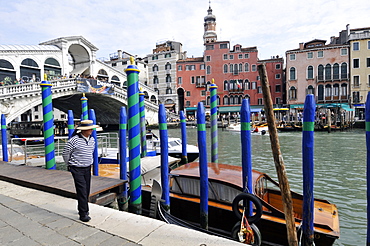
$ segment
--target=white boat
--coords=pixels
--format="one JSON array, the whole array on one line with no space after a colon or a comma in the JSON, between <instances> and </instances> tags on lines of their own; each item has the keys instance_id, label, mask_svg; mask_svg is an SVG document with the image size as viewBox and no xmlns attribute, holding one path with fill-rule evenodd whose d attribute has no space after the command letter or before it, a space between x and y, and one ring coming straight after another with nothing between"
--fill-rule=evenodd
<instances>
[{"instance_id":1,"label":"white boat","mask_svg":"<svg viewBox=\"0 0 370 246\"><path fill-rule=\"evenodd\" d=\"M260 126L253 126L251 130L251 134L256 135L268 135L268 126L262 125ZM233 123L226 127L227 130L232 131L236 131L240 132L241 130L241 124L239 123Z\"/></svg>"}]
</instances>

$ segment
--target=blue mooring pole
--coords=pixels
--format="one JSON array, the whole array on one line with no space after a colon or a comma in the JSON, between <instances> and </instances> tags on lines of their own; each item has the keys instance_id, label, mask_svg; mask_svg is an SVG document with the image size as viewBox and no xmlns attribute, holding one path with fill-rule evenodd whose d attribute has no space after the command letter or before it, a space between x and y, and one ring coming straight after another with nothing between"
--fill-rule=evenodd
<instances>
[{"instance_id":1,"label":"blue mooring pole","mask_svg":"<svg viewBox=\"0 0 370 246\"><path fill-rule=\"evenodd\" d=\"M7 141L6 124L6 119L5 114L1 114L1 128L2 146L2 150L3 160L4 162L8 162L8 152Z\"/></svg>"},{"instance_id":2,"label":"blue mooring pole","mask_svg":"<svg viewBox=\"0 0 370 246\"><path fill-rule=\"evenodd\" d=\"M314 95L310 94L306 96L306 99L304 104L303 119L302 143L303 179L303 210L302 229L303 235L302 240L302 245L313 245L314 237L313 221L314 219L314 196L313 192L314 188L314 135L315 113L315 109L316 107Z\"/></svg>"},{"instance_id":3,"label":"blue mooring pole","mask_svg":"<svg viewBox=\"0 0 370 246\"><path fill-rule=\"evenodd\" d=\"M119 136L119 155L120 175L120 179L123 180L127 180L127 144L126 140L127 130L127 115L125 107L121 107L120 112ZM121 204L122 204L120 209L126 211L128 210L128 188L127 183L124 183L122 194Z\"/></svg>"},{"instance_id":4,"label":"blue mooring pole","mask_svg":"<svg viewBox=\"0 0 370 246\"><path fill-rule=\"evenodd\" d=\"M206 139L206 135L205 112L203 102L199 102L197 109L197 131L198 135L199 157L199 164L200 186L200 224L202 228L208 230L208 163L207 156Z\"/></svg>"},{"instance_id":5,"label":"blue mooring pole","mask_svg":"<svg viewBox=\"0 0 370 246\"><path fill-rule=\"evenodd\" d=\"M366 136L367 156L367 166L366 170L367 182L367 245L369 246L370 244L370 92L368 92L365 108L365 122Z\"/></svg>"},{"instance_id":6,"label":"blue mooring pole","mask_svg":"<svg viewBox=\"0 0 370 246\"><path fill-rule=\"evenodd\" d=\"M247 193L253 194L252 181L252 145L251 136L250 113L250 108L249 99L243 99L241 108L240 112L241 116L240 120L241 128L241 137L242 159L242 174L243 190L249 192ZM253 207L248 205L249 209L249 215L253 215Z\"/></svg>"},{"instance_id":7,"label":"blue mooring pole","mask_svg":"<svg viewBox=\"0 0 370 246\"><path fill-rule=\"evenodd\" d=\"M162 193L162 197L163 201L162 203L167 211L170 209L169 187L169 179L168 174L169 170L168 163L168 136L166 116L166 112L164 104L160 104L159 107L159 113L158 117L159 127L160 140L161 158L161 177Z\"/></svg>"},{"instance_id":8,"label":"blue mooring pole","mask_svg":"<svg viewBox=\"0 0 370 246\"><path fill-rule=\"evenodd\" d=\"M187 138L186 123L186 119L183 111L180 111L180 124L181 128L182 146L182 154L181 163L184 164L188 163L187 152Z\"/></svg>"},{"instance_id":9,"label":"blue mooring pole","mask_svg":"<svg viewBox=\"0 0 370 246\"><path fill-rule=\"evenodd\" d=\"M95 149L93 154L94 158L93 167L93 175L98 176L99 176L99 169L98 164L99 166L98 159L98 142L96 130L95 128L90 136L94 137L96 145L95 144ZM88 114L90 119L91 121L92 119L94 126L96 123L96 118L94 109L90 109Z\"/></svg>"},{"instance_id":10,"label":"blue mooring pole","mask_svg":"<svg viewBox=\"0 0 370 246\"><path fill-rule=\"evenodd\" d=\"M75 129L74 128L74 119L73 112L72 110L68 110L68 116L67 120L68 128L68 137L69 139L72 137L72 133L73 134Z\"/></svg>"}]
</instances>

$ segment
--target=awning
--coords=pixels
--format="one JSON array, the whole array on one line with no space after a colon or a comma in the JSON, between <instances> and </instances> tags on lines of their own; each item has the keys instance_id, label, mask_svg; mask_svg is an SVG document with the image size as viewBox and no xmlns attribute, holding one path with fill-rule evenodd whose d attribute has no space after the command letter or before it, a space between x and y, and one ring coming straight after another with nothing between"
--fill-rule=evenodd
<instances>
[{"instance_id":1,"label":"awning","mask_svg":"<svg viewBox=\"0 0 370 246\"><path fill-rule=\"evenodd\" d=\"M290 107L291 109L304 108L304 104L294 104L290 105Z\"/></svg>"},{"instance_id":2,"label":"awning","mask_svg":"<svg viewBox=\"0 0 370 246\"><path fill-rule=\"evenodd\" d=\"M189 107L184 109L187 111L196 111L197 109L197 107Z\"/></svg>"},{"instance_id":3,"label":"awning","mask_svg":"<svg viewBox=\"0 0 370 246\"><path fill-rule=\"evenodd\" d=\"M287 111L290 109L288 108L275 108L272 110L277 111Z\"/></svg>"},{"instance_id":4,"label":"awning","mask_svg":"<svg viewBox=\"0 0 370 246\"><path fill-rule=\"evenodd\" d=\"M240 111L241 106L229 106L225 107L219 107L218 110L219 113L237 112L241 112ZM264 108L260 106L250 106L250 112L254 113L259 112Z\"/></svg>"},{"instance_id":5,"label":"awning","mask_svg":"<svg viewBox=\"0 0 370 246\"><path fill-rule=\"evenodd\" d=\"M165 106L164 104L165 108L171 108L176 104L165 104Z\"/></svg>"}]
</instances>

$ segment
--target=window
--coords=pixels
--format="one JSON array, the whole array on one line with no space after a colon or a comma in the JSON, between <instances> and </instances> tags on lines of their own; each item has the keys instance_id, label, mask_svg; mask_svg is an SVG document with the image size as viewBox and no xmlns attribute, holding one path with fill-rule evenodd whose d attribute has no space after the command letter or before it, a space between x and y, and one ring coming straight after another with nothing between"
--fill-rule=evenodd
<instances>
[{"instance_id":1,"label":"window","mask_svg":"<svg viewBox=\"0 0 370 246\"><path fill-rule=\"evenodd\" d=\"M225 80L224 83L224 90L227 91L228 91L229 86L228 85L228 81Z\"/></svg>"},{"instance_id":2,"label":"window","mask_svg":"<svg viewBox=\"0 0 370 246\"><path fill-rule=\"evenodd\" d=\"M313 52L308 52L307 54L307 58L310 59L314 58L313 57Z\"/></svg>"},{"instance_id":3,"label":"window","mask_svg":"<svg viewBox=\"0 0 370 246\"><path fill-rule=\"evenodd\" d=\"M359 103L360 101L360 92L353 92L353 103Z\"/></svg>"},{"instance_id":4,"label":"window","mask_svg":"<svg viewBox=\"0 0 370 246\"><path fill-rule=\"evenodd\" d=\"M205 64L200 64L200 70L205 70Z\"/></svg>"},{"instance_id":5,"label":"window","mask_svg":"<svg viewBox=\"0 0 370 246\"><path fill-rule=\"evenodd\" d=\"M186 65L186 71L189 71L190 69L190 65Z\"/></svg>"},{"instance_id":6,"label":"window","mask_svg":"<svg viewBox=\"0 0 370 246\"><path fill-rule=\"evenodd\" d=\"M339 97L339 84L334 84L333 87L333 96L335 97Z\"/></svg>"},{"instance_id":7,"label":"window","mask_svg":"<svg viewBox=\"0 0 370 246\"><path fill-rule=\"evenodd\" d=\"M249 54L244 54L244 58L247 59L249 58Z\"/></svg>"},{"instance_id":8,"label":"window","mask_svg":"<svg viewBox=\"0 0 370 246\"><path fill-rule=\"evenodd\" d=\"M171 68L171 64L167 62L165 66L165 70L170 70Z\"/></svg>"},{"instance_id":9,"label":"window","mask_svg":"<svg viewBox=\"0 0 370 246\"><path fill-rule=\"evenodd\" d=\"M238 75L239 74L238 69L238 64L234 64L234 69L233 73L234 75Z\"/></svg>"},{"instance_id":10,"label":"window","mask_svg":"<svg viewBox=\"0 0 370 246\"><path fill-rule=\"evenodd\" d=\"M158 84L159 82L158 77L156 76L154 76L153 80L153 84Z\"/></svg>"},{"instance_id":11,"label":"window","mask_svg":"<svg viewBox=\"0 0 370 246\"><path fill-rule=\"evenodd\" d=\"M353 51L357 51L360 50L360 46L359 42L354 42L353 45Z\"/></svg>"},{"instance_id":12,"label":"window","mask_svg":"<svg viewBox=\"0 0 370 246\"><path fill-rule=\"evenodd\" d=\"M186 96L189 97L191 96L191 92L190 91L186 91Z\"/></svg>"},{"instance_id":13,"label":"window","mask_svg":"<svg viewBox=\"0 0 370 246\"><path fill-rule=\"evenodd\" d=\"M367 67L370 67L370 58L366 58L366 61Z\"/></svg>"},{"instance_id":14,"label":"window","mask_svg":"<svg viewBox=\"0 0 370 246\"><path fill-rule=\"evenodd\" d=\"M329 64L328 63L325 67L325 80L331 80L331 65Z\"/></svg>"},{"instance_id":15,"label":"window","mask_svg":"<svg viewBox=\"0 0 370 246\"><path fill-rule=\"evenodd\" d=\"M178 84L181 85L182 83L182 77L178 77Z\"/></svg>"},{"instance_id":16,"label":"window","mask_svg":"<svg viewBox=\"0 0 370 246\"><path fill-rule=\"evenodd\" d=\"M292 61L296 60L296 55L294 54L290 54L289 56L289 60Z\"/></svg>"},{"instance_id":17,"label":"window","mask_svg":"<svg viewBox=\"0 0 370 246\"><path fill-rule=\"evenodd\" d=\"M318 88L318 99L319 101L324 99L324 89L323 85L319 85Z\"/></svg>"},{"instance_id":18,"label":"window","mask_svg":"<svg viewBox=\"0 0 370 246\"><path fill-rule=\"evenodd\" d=\"M275 64L275 68L276 70L280 70L281 68L281 64Z\"/></svg>"},{"instance_id":19,"label":"window","mask_svg":"<svg viewBox=\"0 0 370 246\"><path fill-rule=\"evenodd\" d=\"M245 63L245 72L249 72L249 63Z\"/></svg>"},{"instance_id":20,"label":"window","mask_svg":"<svg viewBox=\"0 0 370 246\"><path fill-rule=\"evenodd\" d=\"M223 57L224 60L227 60L228 59L228 55L226 54L224 54Z\"/></svg>"},{"instance_id":21,"label":"window","mask_svg":"<svg viewBox=\"0 0 370 246\"><path fill-rule=\"evenodd\" d=\"M348 55L348 49L346 48L342 48L341 51L341 55L344 56Z\"/></svg>"},{"instance_id":22,"label":"window","mask_svg":"<svg viewBox=\"0 0 370 246\"><path fill-rule=\"evenodd\" d=\"M243 54L239 54L238 57L239 59L243 59Z\"/></svg>"},{"instance_id":23,"label":"window","mask_svg":"<svg viewBox=\"0 0 370 246\"><path fill-rule=\"evenodd\" d=\"M339 78L339 64L337 63L336 62L333 66L333 78L334 80L338 80Z\"/></svg>"},{"instance_id":24,"label":"window","mask_svg":"<svg viewBox=\"0 0 370 246\"><path fill-rule=\"evenodd\" d=\"M153 55L152 58L152 60L158 60L158 55Z\"/></svg>"},{"instance_id":25,"label":"window","mask_svg":"<svg viewBox=\"0 0 370 246\"><path fill-rule=\"evenodd\" d=\"M368 49L370 49L370 41L368 41Z\"/></svg>"},{"instance_id":26,"label":"window","mask_svg":"<svg viewBox=\"0 0 370 246\"><path fill-rule=\"evenodd\" d=\"M342 79L346 79L348 78L347 69L347 63L342 63L341 68L341 77Z\"/></svg>"},{"instance_id":27,"label":"window","mask_svg":"<svg viewBox=\"0 0 370 246\"><path fill-rule=\"evenodd\" d=\"M263 100L264 99L260 98L258 100L258 105L263 105Z\"/></svg>"},{"instance_id":28,"label":"window","mask_svg":"<svg viewBox=\"0 0 370 246\"><path fill-rule=\"evenodd\" d=\"M277 104L281 104L281 98L275 98L275 103Z\"/></svg>"},{"instance_id":29,"label":"window","mask_svg":"<svg viewBox=\"0 0 370 246\"><path fill-rule=\"evenodd\" d=\"M281 93L281 85L276 85L275 88L275 92L279 93L280 91Z\"/></svg>"},{"instance_id":30,"label":"window","mask_svg":"<svg viewBox=\"0 0 370 246\"><path fill-rule=\"evenodd\" d=\"M275 79L280 79L281 78L281 74L275 74Z\"/></svg>"},{"instance_id":31,"label":"window","mask_svg":"<svg viewBox=\"0 0 370 246\"><path fill-rule=\"evenodd\" d=\"M239 72L242 72L243 70L243 66L240 62L239 67Z\"/></svg>"},{"instance_id":32,"label":"window","mask_svg":"<svg viewBox=\"0 0 370 246\"><path fill-rule=\"evenodd\" d=\"M252 88L254 91L257 87L257 82L252 82Z\"/></svg>"},{"instance_id":33,"label":"window","mask_svg":"<svg viewBox=\"0 0 370 246\"><path fill-rule=\"evenodd\" d=\"M328 83L325 87L325 99L331 99L332 93L332 86L329 84Z\"/></svg>"},{"instance_id":34,"label":"window","mask_svg":"<svg viewBox=\"0 0 370 246\"><path fill-rule=\"evenodd\" d=\"M201 91L201 96L206 96L206 91L204 90Z\"/></svg>"},{"instance_id":35,"label":"window","mask_svg":"<svg viewBox=\"0 0 370 246\"><path fill-rule=\"evenodd\" d=\"M360 62L358 58L354 58L356 59L353 59L353 68L359 68L360 66L359 62Z\"/></svg>"},{"instance_id":36,"label":"window","mask_svg":"<svg viewBox=\"0 0 370 246\"><path fill-rule=\"evenodd\" d=\"M178 71L182 71L182 65L178 65Z\"/></svg>"},{"instance_id":37,"label":"window","mask_svg":"<svg viewBox=\"0 0 370 246\"><path fill-rule=\"evenodd\" d=\"M166 76L166 81L167 83L172 82L171 76L169 75Z\"/></svg>"},{"instance_id":38,"label":"window","mask_svg":"<svg viewBox=\"0 0 370 246\"><path fill-rule=\"evenodd\" d=\"M229 58L231 60L235 59L234 58L234 55L230 55Z\"/></svg>"},{"instance_id":39,"label":"window","mask_svg":"<svg viewBox=\"0 0 370 246\"><path fill-rule=\"evenodd\" d=\"M296 99L296 89L293 85L289 90L289 99Z\"/></svg>"},{"instance_id":40,"label":"window","mask_svg":"<svg viewBox=\"0 0 370 246\"><path fill-rule=\"evenodd\" d=\"M318 80L323 80L324 78L324 66L320 64L318 67Z\"/></svg>"},{"instance_id":41,"label":"window","mask_svg":"<svg viewBox=\"0 0 370 246\"><path fill-rule=\"evenodd\" d=\"M314 94L314 87L311 85L309 85L307 89L307 94Z\"/></svg>"},{"instance_id":42,"label":"window","mask_svg":"<svg viewBox=\"0 0 370 246\"><path fill-rule=\"evenodd\" d=\"M206 50L214 50L214 45L206 45Z\"/></svg>"},{"instance_id":43,"label":"window","mask_svg":"<svg viewBox=\"0 0 370 246\"><path fill-rule=\"evenodd\" d=\"M166 94L172 94L172 89L171 88L167 88L166 90Z\"/></svg>"},{"instance_id":44,"label":"window","mask_svg":"<svg viewBox=\"0 0 370 246\"><path fill-rule=\"evenodd\" d=\"M296 69L293 67L291 67L290 70L290 78L289 76L290 80L296 80Z\"/></svg>"},{"instance_id":45,"label":"window","mask_svg":"<svg viewBox=\"0 0 370 246\"><path fill-rule=\"evenodd\" d=\"M245 81L245 87L243 87L247 90L250 90L251 89L249 80L247 78Z\"/></svg>"},{"instance_id":46,"label":"window","mask_svg":"<svg viewBox=\"0 0 370 246\"><path fill-rule=\"evenodd\" d=\"M313 75L313 66L308 66L307 71L307 79L313 79L314 78Z\"/></svg>"},{"instance_id":47,"label":"window","mask_svg":"<svg viewBox=\"0 0 370 246\"><path fill-rule=\"evenodd\" d=\"M230 73L233 73L233 66L234 65L230 64Z\"/></svg>"},{"instance_id":48,"label":"window","mask_svg":"<svg viewBox=\"0 0 370 246\"><path fill-rule=\"evenodd\" d=\"M342 84L341 87L341 94L343 97L347 97L347 84Z\"/></svg>"},{"instance_id":49,"label":"window","mask_svg":"<svg viewBox=\"0 0 370 246\"><path fill-rule=\"evenodd\" d=\"M368 86L370 86L370 75L368 75Z\"/></svg>"},{"instance_id":50,"label":"window","mask_svg":"<svg viewBox=\"0 0 370 246\"><path fill-rule=\"evenodd\" d=\"M220 44L220 49L227 49L228 47L228 46L225 42L224 44Z\"/></svg>"},{"instance_id":51,"label":"window","mask_svg":"<svg viewBox=\"0 0 370 246\"><path fill-rule=\"evenodd\" d=\"M154 65L152 69L154 71L158 71L158 66L156 65Z\"/></svg>"},{"instance_id":52,"label":"window","mask_svg":"<svg viewBox=\"0 0 370 246\"><path fill-rule=\"evenodd\" d=\"M262 88L263 87L259 86L257 88L257 93L262 93Z\"/></svg>"},{"instance_id":53,"label":"window","mask_svg":"<svg viewBox=\"0 0 370 246\"><path fill-rule=\"evenodd\" d=\"M190 107L190 101L186 101L186 107Z\"/></svg>"},{"instance_id":54,"label":"window","mask_svg":"<svg viewBox=\"0 0 370 246\"><path fill-rule=\"evenodd\" d=\"M317 57L319 58L323 58L324 56L324 55L323 51L318 51Z\"/></svg>"},{"instance_id":55,"label":"window","mask_svg":"<svg viewBox=\"0 0 370 246\"><path fill-rule=\"evenodd\" d=\"M211 56L206 56L206 61L211 61Z\"/></svg>"},{"instance_id":56,"label":"window","mask_svg":"<svg viewBox=\"0 0 370 246\"><path fill-rule=\"evenodd\" d=\"M355 87L359 87L360 86L360 82L359 77L358 75L354 76L353 77L353 86Z\"/></svg>"},{"instance_id":57,"label":"window","mask_svg":"<svg viewBox=\"0 0 370 246\"><path fill-rule=\"evenodd\" d=\"M257 67L254 63L252 66L252 70L253 72L257 71Z\"/></svg>"},{"instance_id":58,"label":"window","mask_svg":"<svg viewBox=\"0 0 370 246\"><path fill-rule=\"evenodd\" d=\"M207 66L206 74L207 72L207 74L211 74L211 66Z\"/></svg>"},{"instance_id":59,"label":"window","mask_svg":"<svg viewBox=\"0 0 370 246\"><path fill-rule=\"evenodd\" d=\"M224 64L224 71L222 72L227 73L228 71L228 65L226 64Z\"/></svg>"}]
</instances>

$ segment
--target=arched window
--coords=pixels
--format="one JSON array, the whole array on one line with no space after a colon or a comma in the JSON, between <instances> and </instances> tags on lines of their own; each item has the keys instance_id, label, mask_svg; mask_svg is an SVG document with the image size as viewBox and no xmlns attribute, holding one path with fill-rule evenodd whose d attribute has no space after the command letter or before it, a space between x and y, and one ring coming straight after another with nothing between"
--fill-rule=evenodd
<instances>
[{"instance_id":1,"label":"arched window","mask_svg":"<svg viewBox=\"0 0 370 246\"><path fill-rule=\"evenodd\" d=\"M168 61L165 66L165 70L170 70L171 69L171 65Z\"/></svg>"},{"instance_id":2,"label":"arched window","mask_svg":"<svg viewBox=\"0 0 370 246\"><path fill-rule=\"evenodd\" d=\"M152 69L153 73L155 71L158 71L158 65L155 64Z\"/></svg>"},{"instance_id":3,"label":"arched window","mask_svg":"<svg viewBox=\"0 0 370 246\"><path fill-rule=\"evenodd\" d=\"M27 58L28 59L24 59L21 64L22 65L33 67L39 67L38 65L33 59Z\"/></svg>"},{"instance_id":4,"label":"arched window","mask_svg":"<svg viewBox=\"0 0 370 246\"><path fill-rule=\"evenodd\" d=\"M211 74L211 66L207 66L206 70L207 72L207 74Z\"/></svg>"},{"instance_id":5,"label":"arched window","mask_svg":"<svg viewBox=\"0 0 370 246\"><path fill-rule=\"evenodd\" d=\"M230 73L233 73L233 64L230 64Z\"/></svg>"},{"instance_id":6,"label":"arched window","mask_svg":"<svg viewBox=\"0 0 370 246\"><path fill-rule=\"evenodd\" d=\"M154 76L153 80L153 84L158 84L159 82L158 77L156 76Z\"/></svg>"},{"instance_id":7,"label":"arched window","mask_svg":"<svg viewBox=\"0 0 370 246\"><path fill-rule=\"evenodd\" d=\"M228 65L226 64L224 64L224 71L222 72L227 73L228 71Z\"/></svg>"},{"instance_id":8,"label":"arched window","mask_svg":"<svg viewBox=\"0 0 370 246\"><path fill-rule=\"evenodd\" d=\"M307 94L314 94L314 87L311 85L309 85L307 89Z\"/></svg>"},{"instance_id":9,"label":"arched window","mask_svg":"<svg viewBox=\"0 0 370 246\"><path fill-rule=\"evenodd\" d=\"M296 69L293 67L291 67L290 70L290 78L289 76L290 80L296 80Z\"/></svg>"},{"instance_id":10,"label":"arched window","mask_svg":"<svg viewBox=\"0 0 370 246\"><path fill-rule=\"evenodd\" d=\"M348 78L347 63L342 63L341 66L341 79L346 79Z\"/></svg>"},{"instance_id":11,"label":"arched window","mask_svg":"<svg viewBox=\"0 0 370 246\"><path fill-rule=\"evenodd\" d=\"M229 105L229 98L226 96L224 96L223 99L223 105Z\"/></svg>"},{"instance_id":12,"label":"arched window","mask_svg":"<svg viewBox=\"0 0 370 246\"><path fill-rule=\"evenodd\" d=\"M325 100L330 100L332 95L332 89L331 85L327 84L326 86L325 84Z\"/></svg>"},{"instance_id":13,"label":"arched window","mask_svg":"<svg viewBox=\"0 0 370 246\"><path fill-rule=\"evenodd\" d=\"M207 96L206 105L210 105L210 96Z\"/></svg>"},{"instance_id":14,"label":"arched window","mask_svg":"<svg viewBox=\"0 0 370 246\"><path fill-rule=\"evenodd\" d=\"M319 85L318 88L318 101L320 101L324 100L324 86L323 85Z\"/></svg>"},{"instance_id":15,"label":"arched window","mask_svg":"<svg viewBox=\"0 0 370 246\"><path fill-rule=\"evenodd\" d=\"M348 94L347 89L347 84L343 83L342 85L341 83L341 92L340 90L341 99L347 99L347 92Z\"/></svg>"},{"instance_id":16,"label":"arched window","mask_svg":"<svg viewBox=\"0 0 370 246\"><path fill-rule=\"evenodd\" d=\"M156 98L153 94L150 99L151 102L156 103L157 103L157 102Z\"/></svg>"},{"instance_id":17,"label":"arched window","mask_svg":"<svg viewBox=\"0 0 370 246\"><path fill-rule=\"evenodd\" d=\"M297 92L295 87L293 85L289 90L289 99L296 99L297 97Z\"/></svg>"},{"instance_id":18,"label":"arched window","mask_svg":"<svg viewBox=\"0 0 370 246\"><path fill-rule=\"evenodd\" d=\"M334 84L333 87L333 96L334 98L332 99L337 100L339 99L339 84Z\"/></svg>"},{"instance_id":19,"label":"arched window","mask_svg":"<svg viewBox=\"0 0 370 246\"><path fill-rule=\"evenodd\" d=\"M248 79L246 79L245 82L245 87L244 85L245 90L250 90L251 88L250 87L250 83Z\"/></svg>"},{"instance_id":20,"label":"arched window","mask_svg":"<svg viewBox=\"0 0 370 246\"><path fill-rule=\"evenodd\" d=\"M324 80L324 66L320 64L318 67L318 80L321 81L319 80Z\"/></svg>"},{"instance_id":21,"label":"arched window","mask_svg":"<svg viewBox=\"0 0 370 246\"><path fill-rule=\"evenodd\" d=\"M172 82L171 76L169 74L168 76L167 74L166 79L167 84L168 82Z\"/></svg>"},{"instance_id":22,"label":"arched window","mask_svg":"<svg viewBox=\"0 0 370 246\"><path fill-rule=\"evenodd\" d=\"M234 64L234 72L232 73L237 74L238 74L238 64Z\"/></svg>"},{"instance_id":23,"label":"arched window","mask_svg":"<svg viewBox=\"0 0 370 246\"><path fill-rule=\"evenodd\" d=\"M98 72L98 75L102 75L107 76L108 75L106 71L104 69L100 69Z\"/></svg>"},{"instance_id":24,"label":"arched window","mask_svg":"<svg viewBox=\"0 0 370 246\"><path fill-rule=\"evenodd\" d=\"M249 72L249 63L245 63L245 72Z\"/></svg>"},{"instance_id":25,"label":"arched window","mask_svg":"<svg viewBox=\"0 0 370 246\"><path fill-rule=\"evenodd\" d=\"M171 88L167 88L166 90L166 94L172 94L172 89Z\"/></svg>"},{"instance_id":26,"label":"arched window","mask_svg":"<svg viewBox=\"0 0 370 246\"><path fill-rule=\"evenodd\" d=\"M331 65L329 64L328 63L325 67L325 80L331 80Z\"/></svg>"},{"instance_id":27,"label":"arched window","mask_svg":"<svg viewBox=\"0 0 370 246\"><path fill-rule=\"evenodd\" d=\"M336 63L333 65L333 79L335 80L339 80L339 73L340 75L339 70L339 65L340 64Z\"/></svg>"},{"instance_id":28,"label":"arched window","mask_svg":"<svg viewBox=\"0 0 370 246\"><path fill-rule=\"evenodd\" d=\"M120 81L119 77L115 75L113 77L112 75L111 81Z\"/></svg>"},{"instance_id":29,"label":"arched window","mask_svg":"<svg viewBox=\"0 0 370 246\"><path fill-rule=\"evenodd\" d=\"M243 66L240 62L239 67L239 72L243 72Z\"/></svg>"},{"instance_id":30,"label":"arched window","mask_svg":"<svg viewBox=\"0 0 370 246\"><path fill-rule=\"evenodd\" d=\"M228 91L229 89L229 85L227 80L225 80L224 83L224 91Z\"/></svg>"},{"instance_id":31,"label":"arched window","mask_svg":"<svg viewBox=\"0 0 370 246\"><path fill-rule=\"evenodd\" d=\"M60 67L60 65L58 61L56 59L52 58L47 58L45 61L45 65L50 65Z\"/></svg>"},{"instance_id":32,"label":"arched window","mask_svg":"<svg viewBox=\"0 0 370 246\"><path fill-rule=\"evenodd\" d=\"M233 105L234 103L234 97L232 96L230 96L229 103L229 105Z\"/></svg>"},{"instance_id":33,"label":"arched window","mask_svg":"<svg viewBox=\"0 0 370 246\"><path fill-rule=\"evenodd\" d=\"M0 59L0 68L2 68L14 70L14 68L12 64L8 61L3 59Z\"/></svg>"},{"instance_id":34,"label":"arched window","mask_svg":"<svg viewBox=\"0 0 370 246\"><path fill-rule=\"evenodd\" d=\"M307 71L307 79L313 79L314 78L313 73L313 66L308 66Z\"/></svg>"}]
</instances>

